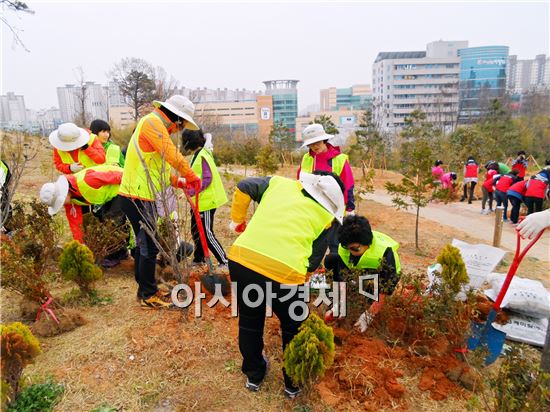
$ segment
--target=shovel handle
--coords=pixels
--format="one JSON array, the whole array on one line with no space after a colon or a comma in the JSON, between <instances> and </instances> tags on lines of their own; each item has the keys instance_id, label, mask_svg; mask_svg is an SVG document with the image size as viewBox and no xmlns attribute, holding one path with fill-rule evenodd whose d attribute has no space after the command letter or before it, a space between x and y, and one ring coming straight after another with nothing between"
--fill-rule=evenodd
<instances>
[{"instance_id":1,"label":"shovel handle","mask_svg":"<svg viewBox=\"0 0 550 412\"><path fill-rule=\"evenodd\" d=\"M184 189L183 191L190 205L194 215L201 243L203 249L203 253L206 261L209 262L209 270L212 271L212 264L209 258L209 251L204 228L200 215L199 208L199 189L198 186L195 190L195 204L193 201L191 196L188 191L189 190Z\"/></svg>"},{"instance_id":2,"label":"shovel handle","mask_svg":"<svg viewBox=\"0 0 550 412\"><path fill-rule=\"evenodd\" d=\"M520 253L521 243L521 237L519 233L520 232L516 232L517 239L516 244L516 249L513 261L507 273L507 275L499 293L493 305L493 309L496 311L500 311L500 306L503 299L506 294L513 277L515 274L519 265L528 251L540 238L544 232L544 228Z\"/></svg>"}]
</instances>

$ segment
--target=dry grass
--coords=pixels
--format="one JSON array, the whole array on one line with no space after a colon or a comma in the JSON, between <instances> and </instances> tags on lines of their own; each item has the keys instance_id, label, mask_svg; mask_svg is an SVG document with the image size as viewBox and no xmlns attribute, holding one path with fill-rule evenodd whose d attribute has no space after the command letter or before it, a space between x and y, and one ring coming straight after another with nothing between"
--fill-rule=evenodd
<instances>
[{"instance_id":1,"label":"dry grass","mask_svg":"<svg viewBox=\"0 0 550 412\"><path fill-rule=\"evenodd\" d=\"M87 411L104 404L122 411L214 411L270 411L291 410L306 405L313 411L334 410L321 402L314 391L291 402L284 399L281 373L282 355L278 321L269 318L266 324L265 349L271 361L271 370L261 391L257 395L244 390L244 378L240 370L241 359L237 344L238 322L225 310L204 308L203 318L196 319L179 311L148 311L140 309L135 299L136 287L132 271L114 268L98 286L100 291L113 297L109 305L80 308L89 323L71 332L41 340L43 351L35 364L26 369L25 375L36 381L51 375L67 389L56 411ZM402 266L408 270L423 268L432 263L442 246L454 237L475 242L465 234L423 219L420 228L426 256L418 256L414 249L414 217L370 201L361 201L358 207L358 212L369 217L374 227L400 241ZM399 380L407 388L409 411L463 411L466 407L465 400L452 398L439 402L431 400L428 393L417 390L419 375ZM55 178L50 152L45 150L25 176L20 189L23 197L36 196L42 184ZM229 205L224 205L216 214L216 232L226 249L235 238L226 227L229 221ZM2 321L12 321L19 318L18 297L6 291L1 291ZM241 176L228 173L224 175L229 194ZM524 262L531 273L546 273L538 262ZM383 176L377 176L376 185L387 179L397 180L399 175L386 171ZM68 286L58 283L52 292L57 296ZM287 168L279 174L294 176L295 168Z\"/></svg>"}]
</instances>

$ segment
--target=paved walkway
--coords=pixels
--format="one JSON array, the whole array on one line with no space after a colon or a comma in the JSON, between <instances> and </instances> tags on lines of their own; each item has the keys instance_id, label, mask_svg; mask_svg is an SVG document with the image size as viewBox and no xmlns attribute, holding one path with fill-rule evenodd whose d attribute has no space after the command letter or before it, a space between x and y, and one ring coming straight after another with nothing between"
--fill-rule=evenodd
<instances>
[{"instance_id":1,"label":"paved walkway","mask_svg":"<svg viewBox=\"0 0 550 412\"><path fill-rule=\"evenodd\" d=\"M420 209L420 216L447 226L450 226L465 232L472 236L485 241L487 244L492 245L495 220L494 214L486 215L480 215L481 206L479 201L475 201L470 205L466 202L456 202L448 204L440 203L431 203L426 207ZM542 261L550 262L550 230L546 230L544 234L528 253L528 256L532 256L537 258ZM504 223L501 244L501 248L511 251L515 251L516 243L515 227L508 223ZM362 196L367 200L372 200L382 204L392 206L391 197L383 190L378 189L374 192ZM408 212L414 214L415 209L407 209ZM522 249L527 243L526 241L522 241Z\"/></svg>"}]
</instances>

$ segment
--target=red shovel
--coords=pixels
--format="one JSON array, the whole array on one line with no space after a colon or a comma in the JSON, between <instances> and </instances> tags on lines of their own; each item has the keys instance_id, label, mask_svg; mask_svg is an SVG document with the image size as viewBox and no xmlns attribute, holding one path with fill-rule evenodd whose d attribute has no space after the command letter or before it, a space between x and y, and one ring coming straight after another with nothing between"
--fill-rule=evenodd
<instances>
[{"instance_id":1,"label":"red shovel","mask_svg":"<svg viewBox=\"0 0 550 412\"><path fill-rule=\"evenodd\" d=\"M496 299L485 323L472 323L472 334L468 340L467 345L470 350L476 349L479 346L485 347L489 352L484 362L488 365L494 362L500 354L506 337L505 333L494 328L492 324L495 320L503 299L516 272L519 265L528 251L540 238L544 232L543 229L520 253L521 242L521 238L518 232L516 232L517 238L517 243L514 258L500 291Z\"/></svg>"},{"instance_id":2,"label":"red shovel","mask_svg":"<svg viewBox=\"0 0 550 412\"><path fill-rule=\"evenodd\" d=\"M201 283L210 294L215 294L216 290L216 285L220 285L218 288L224 297L230 293L230 285L225 274L215 272L207 242L204 227L200 215L198 203L199 201L199 189L198 184L195 188L195 201L194 203L191 196L188 192L188 190L184 189L185 195L190 205L194 215L203 251L204 256L208 269L207 273L203 274L200 278Z\"/></svg>"}]
</instances>

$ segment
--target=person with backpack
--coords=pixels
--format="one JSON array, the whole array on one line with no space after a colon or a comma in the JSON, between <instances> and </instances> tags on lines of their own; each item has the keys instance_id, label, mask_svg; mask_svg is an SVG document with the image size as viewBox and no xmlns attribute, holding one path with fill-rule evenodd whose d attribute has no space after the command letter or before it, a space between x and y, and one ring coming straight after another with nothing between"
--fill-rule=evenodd
<instances>
[{"instance_id":1,"label":"person with backpack","mask_svg":"<svg viewBox=\"0 0 550 412\"><path fill-rule=\"evenodd\" d=\"M226 269L228 261L224 250L221 244L214 234L214 215L217 209L228 201L226 193L219 173L211 151L205 147L206 141L205 135L202 130L191 130L185 129L182 133L182 151L185 155L192 154L191 169L201 178L201 186L198 194L199 200L198 204L200 216L204 229L208 246L218 261L220 269ZM204 263L204 253L194 213L191 210L191 232L195 246L193 264L200 264ZM196 191L192 188L188 191L193 197L193 202L195 202Z\"/></svg>"},{"instance_id":2,"label":"person with backpack","mask_svg":"<svg viewBox=\"0 0 550 412\"><path fill-rule=\"evenodd\" d=\"M474 196L474 190L478 180L479 166L473 157L469 156L467 160L464 167L463 197L459 200L462 202L468 198L468 204L471 204ZM469 184L469 196L467 196L467 190Z\"/></svg>"},{"instance_id":3,"label":"person with backpack","mask_svg":"<svg viewBox=\"0 0 550 412\"><path fill-rule=\"evenodd\" d=\"M503 221L508 221L507 214L508 202L507 193L508 189L515 183L517 182L517 174L520 172L517 170L511 170L508 174L502 175L495 175L493 179L494 191L495 196L497 204L497 207L504 206L503 217Z\"/></svg>"}]
</instances>

